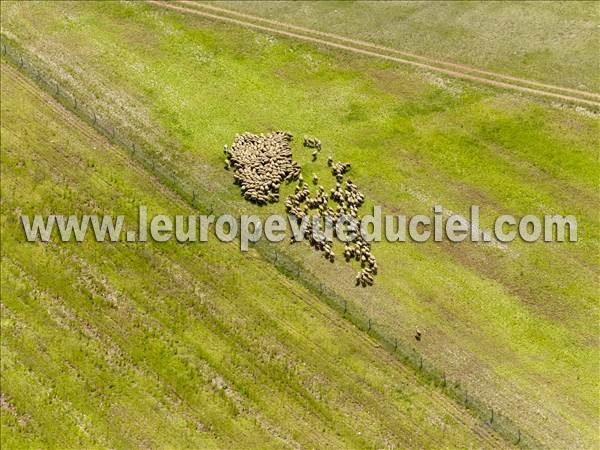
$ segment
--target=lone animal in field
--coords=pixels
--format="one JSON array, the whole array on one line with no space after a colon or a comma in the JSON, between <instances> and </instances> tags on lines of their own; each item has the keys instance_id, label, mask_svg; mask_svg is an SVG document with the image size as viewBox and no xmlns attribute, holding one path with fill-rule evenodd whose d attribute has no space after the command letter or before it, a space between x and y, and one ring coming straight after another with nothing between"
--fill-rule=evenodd
<instances>
[{"instance_id":1,"label":"lone animal in field","mask_svg":"<svg viewBox=\"0 0 600 450\"><path fill-rule=\"evenodd\" d=\"M421 341L422 336L422 332L417 328L416 327L415 334L415 338L417 341Z\"/></svg>"}]
</instances>

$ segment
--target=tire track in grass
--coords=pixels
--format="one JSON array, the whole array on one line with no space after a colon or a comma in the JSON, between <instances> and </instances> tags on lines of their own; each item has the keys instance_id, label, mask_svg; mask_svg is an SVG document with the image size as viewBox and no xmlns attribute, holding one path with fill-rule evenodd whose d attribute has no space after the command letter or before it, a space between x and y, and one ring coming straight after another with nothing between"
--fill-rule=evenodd
<instances>
[{"instance_id":1,"label":"tire track in grass","mask_svg":"<svg viewBox=\"0 0 600 450\"><path fill-rule=\"evenodd\" d=\"M184 6L177 4L167 3L157 0L147 0L147 3L157 6L161 8L221 21L244 27L323 45L371 57L414 66L418 68L441 73L446 75L495 87L572 103L582 104L596 108L600 108L600 100L594 100L583 97L585 95L600 99L600 95L596 94L580 92L579 96L558 93L543 89L524 86L506 81L502 81L468 73L466 69L459 70L458 68L452 69L442 67L439 61L436 66L432 63L412 60L405 57L394 56L386 54L381 51L370 50L361 48L356 44L345 41L347 43L340 43L303 32L295 31L293 32L271 26L260 25L240 18L235 18L220 14L199 9L204 5L194 3L194 7ZM553 89L567 90L567 88L561 88L553 85ZM548 90L551 85L547 85Z\"/></svg>"},{"instance_id":2,"label":"tire track in grass","mask_svg":"<svg viewBox=\"0 0 600 450\"><path fill-rule=\"evenodd\" d=\"M456 68L463 72L476 73L490 77L502 79L523 84L527 84L548 90L552 90L600 100L600 94L536 81L481 69L464 64L460 64L440 59L436 59L397 49L380 45L374 43L356 39L352 39L345 36L299 26L258 16L242 13L234 10L218 7L213 5L192 0L178 0L178 3L184 4L193 8L202 8L251 20L258 21L317 36L321 36L360 46L382 51L393 53L398 55L411 58L434 65L439 65Z\"/></svg>"}]
</instances>

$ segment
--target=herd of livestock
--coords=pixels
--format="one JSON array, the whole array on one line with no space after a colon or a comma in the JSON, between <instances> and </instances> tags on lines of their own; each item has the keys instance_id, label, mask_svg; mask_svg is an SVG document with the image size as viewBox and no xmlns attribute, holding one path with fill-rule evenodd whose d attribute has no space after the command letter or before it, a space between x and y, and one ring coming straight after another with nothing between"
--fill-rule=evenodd
<instances>
[{"instance_id":1,"label":"herd of livestock","mask_svg":"<svg viewBox=\"0 0 600 450\"><path fill-rule=\"evenodd\" d=\"M243 197L247 200L260 205L279 201L279 191L281 184L285 181L289 182L298 179L301 169L297 162L292 160L292 153L289 143L292 139L292 134L285 132L274 132L266 135L262 134L258 135L247 132L236 136L235 140L231 147L224 145L224 151L226 158L225 169L233 168L234 182L240 186Z\"/></svg>"},{"instance_id":2,"label":"herd of livestock","mask_svg":"<svg viewBox=\"0 0 600 450\"><path fill-rule=\"evenodd\" d=\"M351 167L350 163L334 162L331 156L326 161L337 184L327 192L322 185L316 186L316 192L312 193L309 184L302 178L300 165L293 160L290 144L293 137L290 132L278 132L258 135L247 132L237 136L231 147L223 147L226 158L225 169L233 169L234 182L239 185L245 199L260 205L279 201L279 191L283 182L299 181L294 191L285 201L286 211L301 223L306 216L323 218L325 223L334 224L343 218L356 227L350 242L345 242L344 257L347 263L354 259L360 263L361 268L356 277L356 285L364 287L373 285L373 276L377 274L377 262L371 251L370 243L361 236L357 226L361 222L358 210L365 201L365 196L349 178L344 181L344 177ZM332 240L320 228L320 222L316 223L310 220L305 220L303 225L305 238L314 249L321 252L326 259L333 263L335 259ZM321 149L321 143L317 138L305 137L303 146L314 149L311 160L315 161ZM312 183L318 185L318 176L313 173Z\"/></svg>"}]
</instances>

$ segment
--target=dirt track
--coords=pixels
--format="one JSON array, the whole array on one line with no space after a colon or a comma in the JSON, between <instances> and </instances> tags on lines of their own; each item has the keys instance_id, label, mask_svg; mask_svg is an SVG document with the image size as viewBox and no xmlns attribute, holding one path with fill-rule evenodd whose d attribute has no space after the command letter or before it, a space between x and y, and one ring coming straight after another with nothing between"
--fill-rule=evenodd
<instances>
[{"instance_id":1,"label":"dirt track","mask_svg":"<svg viewBox=\"0 0 600 450\"><path fill-rule=\"evenodd\" d=\"M500 88L551 98L562 101L588 105L596 108L600 108L600 94L582 91L538 82L487 71L463 65L433 59L362 41L351 39L345 37L240 13L196 2L182 1L178 4L168 3L157 0L148 0L148 2L160 7L230 23L267 32L307 41L364 55L406 64L458 78L489 85ZM272 26L262 25L254 22L267 23ZM396 56L386 53L392 53L403 57Z\"/></svg>"}]
</instances>

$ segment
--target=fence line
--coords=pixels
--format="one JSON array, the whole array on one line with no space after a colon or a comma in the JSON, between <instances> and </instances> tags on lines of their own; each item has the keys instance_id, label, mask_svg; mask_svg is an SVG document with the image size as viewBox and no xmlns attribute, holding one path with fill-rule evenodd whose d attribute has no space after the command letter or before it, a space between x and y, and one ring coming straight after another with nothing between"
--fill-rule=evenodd
<instances>
[{"instance_id":1,"label":"fence line","mask_svg":"<svg viewBox=\"0 0 600 450\"><path fill-rule=\"evenodd\" d=\"M377 327L377 323L359 311L353 310L347 300L324 284L298 261L284 252L277 251L276 244L260 241L251 245L264 259L268 261L282 274L298 282L336 311L345 319L361 330L366 332L400 360L411 367L422 381L435 385L449 397L462 406L510 443L526 448L533 448L542 446L531 436L524 434L512 420L472 395L459 382L448 379L445 372L441 371L414 349ZM0 52L2 57L27 75L46 92L53 96L61 105L78 116L112 143L125 148L151 173L194 208L208 210L215 214L214 202L204 203L199 198L211 198L209 191L198 184L193 186L179 178L175 169L157 161L146 149L147 143L136 143L134 139L126 136L106 117L101 116L92 108L84 103L39 68L36 68L24 53L8 42L6 37L1 35Z\"/></svg>"}]
</instances>

